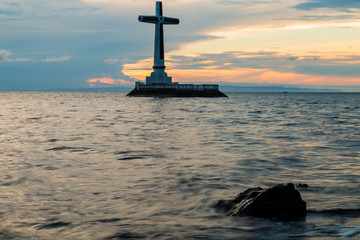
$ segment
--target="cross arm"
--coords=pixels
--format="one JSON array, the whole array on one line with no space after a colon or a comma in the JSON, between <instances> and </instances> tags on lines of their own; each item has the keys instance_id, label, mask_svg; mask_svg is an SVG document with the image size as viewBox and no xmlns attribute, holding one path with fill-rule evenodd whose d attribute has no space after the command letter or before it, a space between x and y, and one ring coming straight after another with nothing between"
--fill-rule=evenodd
<instances>
[{"instance_id":1,"label":"cross arm","mask_svg":"<svg viewBox=\"0 0 360 240\"><path fill-rule=\"evenodd\" d=\"M151 23L155 24L159 22L159 17L157 16L148 16L140 15L138 18L139 21L142 22Z\"/></svg>"},{"instance_id":2,"label":"cross arm","mask_svg":"<svg viewBox=\"0 0 360 240\"><path fill-rule=\"evenodd\" d=\"M166 17L162 16L150 16L140 15L138 18L139 21L142 22L157 24L157 23L166 24L176 25L180 23L179 19L175 18Z\"/></svg>"},{"instance_id":3,"label":"cross arm","mask_svg":"<svg viewBox=\"0 0 360 240\"><path fill-rule=\"evenodd\" d=\"M166 24L175 24L175 25L179 24L180 20L179 22L179 19L175 18L165 17L163 17L163 23Z\"/></svg>"}]
</instances>

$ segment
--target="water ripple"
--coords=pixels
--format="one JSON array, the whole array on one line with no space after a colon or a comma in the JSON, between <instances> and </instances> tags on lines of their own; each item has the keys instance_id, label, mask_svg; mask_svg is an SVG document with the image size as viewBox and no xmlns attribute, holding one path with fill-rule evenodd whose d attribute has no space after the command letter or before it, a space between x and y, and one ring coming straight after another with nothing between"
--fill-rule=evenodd
<instances>
[{"instance_id":1,"label":"water ripple","mask_svg":"<svg viewBox=\"0 0 360 240\"><path fill-rule=\"evenodd\" d=\"M359 127L360 123L360 94L246 93L229 94L228 99L173 99L127 98L124 93L52 93L46 92L30 93L11 93L1 92L0 99L3 103L0 112L0 159L1 163L0 180L0 198L0 239L131 239L135 238L158 239L329 239L344 238L355 239L359 237L360 217L359 211L360 167L359 163L360 141ZM251 187L266 187L285 182L303 183L296 185L310 210L306 221L299 223L286 223L264 219L250 218L230 218L215 211L211 206L216 200L230 198L234 195Z\"/></svg>"}]
</instances>

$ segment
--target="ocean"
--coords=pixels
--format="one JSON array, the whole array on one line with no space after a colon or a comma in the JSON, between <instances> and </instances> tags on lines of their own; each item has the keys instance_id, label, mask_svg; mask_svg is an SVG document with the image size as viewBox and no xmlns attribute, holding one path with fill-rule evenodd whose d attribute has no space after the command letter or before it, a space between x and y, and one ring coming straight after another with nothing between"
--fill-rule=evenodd
<instances>
[{"instance_id":1,"label":"ocean","mask_svg":"<svg viewBox=\"0 0 360 240\"><path fill-rule=\"evenodd\" d=\"M0 239L230 239L360 239L360 93L228 93L229 98L129 98L123 93L41 92L0 92ZM308 214L304 221L289 222L251 217L230 217L214 208L214 204L221 199L230 199L250 187L270 187L277 183L307 184L308 188L299 188L302 198L307 204Z\"/></svg>"}]
</instances>

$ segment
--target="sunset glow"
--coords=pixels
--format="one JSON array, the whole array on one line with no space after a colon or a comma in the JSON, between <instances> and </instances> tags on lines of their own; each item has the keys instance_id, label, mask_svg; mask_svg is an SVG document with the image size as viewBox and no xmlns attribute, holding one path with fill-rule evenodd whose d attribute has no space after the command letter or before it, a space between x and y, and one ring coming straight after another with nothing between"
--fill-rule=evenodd
<instances>
[{"instance_id":1,"label":"sunset glow","mask_svg":"<svg viewBox=\"0 0 360 240\"><path fill-rule=\"evenodd\" d=\"M252 27L241 24L236 28L234 25L203 33L215 37L199 41L181 44L179 48L167 53L166 65L168 73L173 77L174 81L182 82L253 83L312 85L327 85L331 86L340 85L350 86L355 85L360 85L360 68L360 42L357 36L360 28L360 21L347 21L342 19L331 22L327 21L301 22L288 20L276 26L273 22L266 22L262 27L257 21ZM150 71L152 66L152 58L147 58L132 64L124 64L123 73L143 81Z\"/></svg>"},{"instance_id":2,"label":"sunset glow","mask_svg":"<svg viewBox=\"0 0 360 240\"><path fill-rule=\"evenodd\" d=\"M355 85L359 84L360 78L356 77L321 76L306 74L300 74L288 72L279 72L268 69L235 68L233 69L179 69L181 70L174 69L170 71L171 75L176 81L189 83L194 82L203 83L207 82L212 83L219 83L223 82L232 83L257 83L280 84L312 85ZM124 73L142 81L144 81L146 76L150 74L150 70L133 70L125 70Z\"/></svg>"},{"instance_id":3,"label":"sunset glow","mask_svg":"<svg viewBox=\"0 0 360 240\"><path fill-rule=\"evenodd\" d=\"M185 0L164 1L164 15L180 18L180 24L172 27L164 26L166 72L177 82L216 82L220 84L237 83L301 84L331 86L350 86L351 91L360 91L360 41L359 37L360 23L359 19L360 7L357 1L299 0L266 0L262 1L224 0ZM138 23L138 14L154 14L154 1L103 0L59 1L50 0L39 4L38 0L17 0L18 4L0 3L0 18L2 22L0 44L0 78L0 90L13 89L21 90L38 89L96 87L104 86L133 85L135 81L143 81L151 73L153 64L154 30L152 26ZM40 9L32 8L38 4ZM20 25L17 19L22 19Z\"/></svg>"},{"instance_id":4,"label":"sunset glow","mask_svg":"<svg viewBox=\"0 0 360 240\"><path fill-rule=\"evenodd\" d=\"M95 87L99 84L116 85L133 85L133 83L132 82L121 79L114 79L106 77L102 77L104 78L100 78L90 79L86 81L88 82L90 87Z\"/></svg>"}]
</instances>

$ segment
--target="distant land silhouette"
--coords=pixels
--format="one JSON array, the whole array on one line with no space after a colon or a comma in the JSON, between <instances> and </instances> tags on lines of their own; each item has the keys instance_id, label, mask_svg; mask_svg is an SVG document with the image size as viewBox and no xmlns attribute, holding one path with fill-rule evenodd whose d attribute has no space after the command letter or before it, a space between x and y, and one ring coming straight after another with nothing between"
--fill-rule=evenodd
<instances>
[{"instance_id":1,"label":"distant land silhouette","mask_svg":"<svg viewBox=\"0 0 360 240\"><path fill-rule=\"evenodd\" d=\"M253 85L249 84L244 86L240 85L236 86L227 85L219 86L220 91L231 93L232 92L281 92L279 93L286 92L333 92L351 92L351 88L348 90L334 87L330 87L324 86L324 88L318 87L316 88L296 86L269 85ZM46 91L54 91L75 92L126 92L132 89L132 86L126 87L128 86L122 86L120 87L104 87L82 88L57 88L45 90Z\"/></svg>"}]
</instances>

